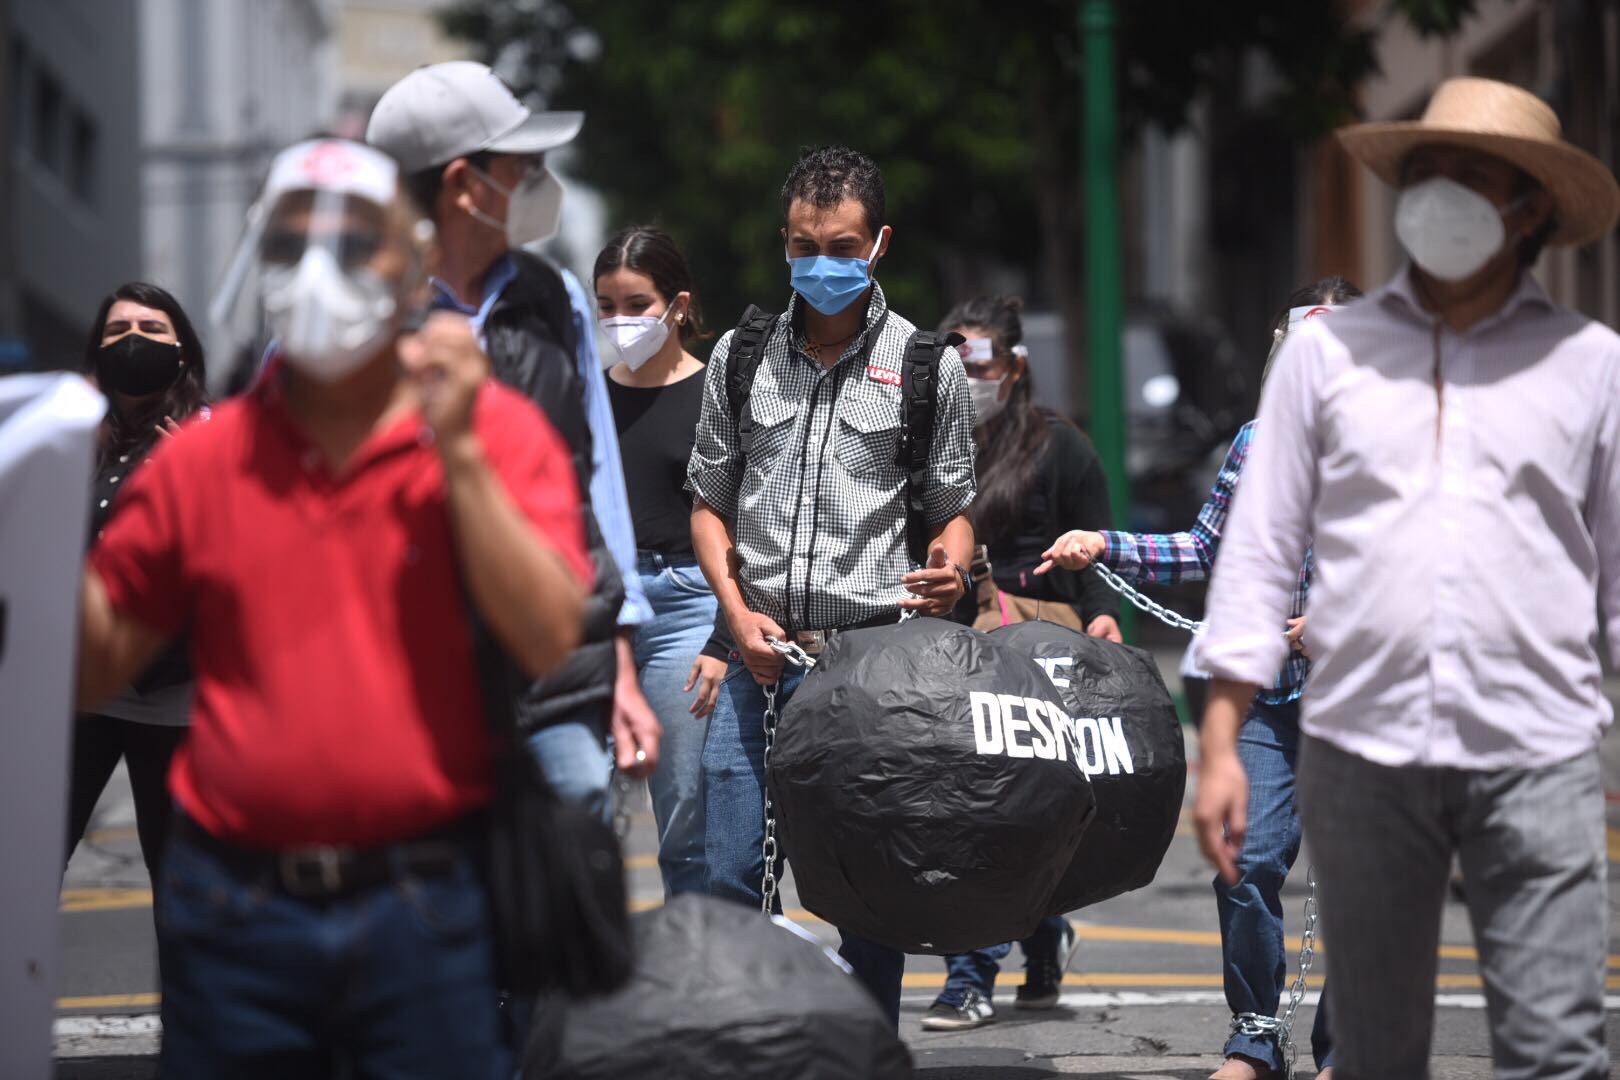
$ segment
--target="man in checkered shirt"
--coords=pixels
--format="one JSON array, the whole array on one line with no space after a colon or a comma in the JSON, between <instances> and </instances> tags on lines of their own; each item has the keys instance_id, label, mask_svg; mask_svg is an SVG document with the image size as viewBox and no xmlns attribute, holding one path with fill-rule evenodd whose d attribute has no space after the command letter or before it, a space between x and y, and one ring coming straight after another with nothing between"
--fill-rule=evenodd
<instances>
[{"instance_id":1,"label":"man in checkered shirt","mask_svg":"<svg viewBox=\"0 0 1620 1080\"><path fill-rule=\"evenodd\" d=\"M795 294L767 337L748 403L753 430L745 447L731 411L725 382L731 335L722 338L711 355L687 483L694 497L693 545L735 642L703 751L709 893L758 906L762 898L764 686L778 685L777 706L784 705L803 676L768 645L766 638L797 640L814 651L826 632L897 621L903 610L945 617L965 591L974 538L963 513L975 495L973 413L960 357L952 347L942 351L925 499L930 548L927 567L914 568L907 556L905 474L896 454L901 421L901 368L914 325L891 309L871 272L890 245L881 176L871 159L844 147L822 147L802 154L783 187L784 239ZM897 1022L904 955L845 933L841 954Z\"/></svg>"}]
</instances>

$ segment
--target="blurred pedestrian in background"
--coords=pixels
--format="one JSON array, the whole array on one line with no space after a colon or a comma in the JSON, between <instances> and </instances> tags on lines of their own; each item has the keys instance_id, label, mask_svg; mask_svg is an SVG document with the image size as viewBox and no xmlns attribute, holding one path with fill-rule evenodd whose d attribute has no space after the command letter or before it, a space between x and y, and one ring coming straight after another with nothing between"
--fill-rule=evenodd
<instances>
[{"instance_id":1,"label":"blurred pedestrian in background","mask_svg":"<svg viewBox=\"0 0 1620 1080\"><path fill-rule=\"evenodd\" d=\"M1453 854L1459 857L1484 987L1497 1077L1605 1077L1604 1012L1607 928L1604 804L1596 746L1611 716L1596 642L1620 643L1620 336L1550 300L1530 272L1544 244L1581 244L1608 233L1620 214L1620 187L1603 164L1562 139L1557 116L1533 93L1499 82L1468 78L1442 83L1419 121L1354 126L1339 133L1344 147L1396 190L1395 231L1411 262L1371 297L1289 336L1261 401L1261 429L1229 527L1196 657L1215 676L1206 717L1196 814L1202 847L1229 882L1249 841L1250 774L1235 736L1256 684L1268 679L1290 648L1275 629L1290 612L1298 562L1315 543L1309 636L1316 661L1304 703L1299 802L1321 883L1339 1080L1427 1075L1443 900Z\"/></svg>"},{"instance_id":2,"label":"blurred pedestrian in background","mask_svg":"<svg viewBox=\"0 0 1620 1080\"><path fill-rule=\"evenodd\" d=\"M660 767L648 780L659 837L659 865L667 895L705 890L702 750L710 713L726 668L725 660L700 655L716 620L716 601L694 554L691 529L692 497L684 485L702 404L704 364L688 351L689 345L708 336L687 261L668 234L649 226L634 226L614 235L596 258L593 280L602 334L611 342L616 361L607 373L636 536L639 583L653 614L635 630L635 657L641 685L661 724ZM694 685L699 686L697 700L687 701Z\"/></svg>"},{"instance_id":3,"label":"blurred pedestrian in background","mask_svg":"<svg viewBox=\"0 0 1620 1080\"><path fill-rule=\"evenodd\" d=\"M1252 696L1237 741L1238 754L1250 779L1247 838L1237 858L1237 882L1214 879L1222 938L1224 990L1233 1015L1233 1029L1222 1052L1227 1062L1213 1075L1221 1080L1246 1080L1281 1073L1285 1067L1274 1024L1288 968L1281 890L1300 850L1301 828L1295 797L1300 702L1310 670L1305 614L1311 581L1311 554L1308 548L1298 569L1286 625L1290 651L1271 685ZM1208 581L1257 427L1253 420L1240 429L1225 458L1213 489L1190 532L1157 534L1078 530L1063 534L1046 555L1055 565L1076 569L1099 563L1134 585ZM1363 294L1341 277L1329 277L1295 291L1275 318L1262 384L1271 374L1273 361L1287 336L1310 319L1322 317ZM1318 1069L1331 1069L1332 1058L1326 1001L1317 1008L1311 1044Z\"/></svg>"},{"instance_id":4,"label":"blurred pedestrian in background","mask_svg":"<svg viewBox=\"0 0 1620 1080\"><path fill-rule=\"evenodd\" d=\"M1119 642L1118 595L1096 576L1062 571L1036 576L1051 538L1065 527L1081 522L1101 529L1112 525L1112 516L1102 463L1089 439L1064 417L1035 405L1018 297L986 295L957 305L940 321L940 330L959 333L967 340L959 349L975 406L978 492L967 512L978 544L971 569L977 591L957 605L954 618L985 630L1029 619L1043 619ZM992 998L999 963L1012 949L1009 943L946 957L947 984L921 1020L925 1030L955 1030L979 1026L995 1020ZM1025 977L1014 1002L1021 1009L1052 1008L1060 999L1062 978L1078 940L1073 926L1063 917L1051 916L1021 946L1025 959Z\"/></svg>"},{"instance_id":5,"label":"blurred pedestrian in background","mask_svg":"<svg viewBox=\"0 0 1620 1080\"><path fill-rule=\"evenodd\" d=\"M128 282L103 299L90 332L84 365L109 400L101 431L91 509L91 543L101 534L129 479L159 442L168 438L195 415L207 415L205 358L201 342L177 300L167 290L142 282ZM155 883L172 810L166 786L171 757L184 736L191 708L192 680L184 637L173 642L118 695L75 717L69 795L69 818L65 862L83 837L93 811L120 759L127 763L139 841L150 879ZM207 501L202 492L188 492L186 499Z\"/></svg>"},{"instance_id":6,"label":"blurred pedestrian in background","mask_svg":"<svg viewBox=\"0 0 1620 1080\"><path fill-rule=\"evenodd\" d=\"M416 69L384 93L370 117L365 140L398 159L413 197L430 214L438 233L443 257L433 283L435 305L467 314L497 377L537 403L572 449L581 487L589 493L588 535L598 579L587 613L584 642L564 666L531 686L518 703L518 716L547 779L560 793L608 816L612 765L605 743L611 729L620 770L643 776L658 763L658 725L639 688L628 636L649 613L635 568L635 545L613 418L593 338L594 305L549 262L523 248L552 237L560 222L563 190L545 155L573 141L585 118L578 112L530 112L487 65L453 60Z\"/></svg>"},{"instance_id":7,"label":"blurred pedestrian in background","mask_svg":"<svg viewBox=\"0 0 1620 1080\"><path fill-rule=\"evenodd\" d=\"M587 561L577 483L564 445L532 404L487 379L488 365L462 315L435 314L416 335L401 330L426 303L432 230L398 185L395 162L358 143L329 139L298 144L277 155L243 243L256 266L263 312L279 345L255 388L161 446L128 486L92 555L83 584L79 698L91 708L146 667L170 639L189 628L197 685L191 732L176 757L169 786L179 808L157 887L165 1077L285 1077L369 1075L506 1078L511 1068L496 1009L488 898L481 878L479 813L490 797L490 735L480 703L468 604L522 667L536 676L555 667L579 638Z\"/></svg>"}]
</instances>

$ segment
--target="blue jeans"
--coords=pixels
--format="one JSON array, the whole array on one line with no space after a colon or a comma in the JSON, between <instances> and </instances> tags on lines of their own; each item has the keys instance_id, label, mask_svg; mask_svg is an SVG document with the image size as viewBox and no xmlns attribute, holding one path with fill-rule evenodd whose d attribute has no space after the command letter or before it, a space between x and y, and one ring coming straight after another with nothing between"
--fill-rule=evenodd
<instances>
[{"instance_id":1,"label":"blue jeans","mask_svg":"<svg viewBox=\"0 0 1620 1080\"><path fill-rule=\"evenodd\" d=\"M1010 954L1011 942L946 956L947 981L936 1001L953 1006L960 1006L967 991L977 991L988 1001L992 1001L995 981L999 971L999 962ZM1029 957L1042 951L1054 949L1062 933L1064 919L1060 916L1050 916L1041 920L1033 934L1019 944L1028 963Z\"/></svg>"},{"instance_id":2,"label":"blue jeans","mask_svg":"<svg viewBox=\"0 0 1620 1080\"><path fill-rule=\"evenodd\" d=\"M670 895L705 890L704 823L701 758L709 720L690 714L691 696L684 689L691 668L713 629L717 602L694 558L668 560L654 552L642 551L637 554L642 588L653 610L653 618L636 629L634 654L642 691L663 728L659 765L647 782L659 835L659 865L666 891Z\"/></svg>"},{"instance_id":3,"label":"blue jeans","mask_svg":"<svg viewBox=\"0 0 1620 1080\"><path fill-rule=\"evenodd\" d=\"M1289 954L1284 942L1284 913L1280 891L1301 847L1301 825L1295 801L1295 774L1299 735L1299 703L1269 705L1256 698L1239 734L1238 753L1250 786L1247 833L1237 861L1239 881L1230 887L1217 877L1214 882L1222 940L1224 990L1233 1015L1246 1011L1275 1017L1288 973ZM1226 1043L1224 1055L1243 1054L1281 1069L1281 1057L1274 1037L1233 1034ZM1325 996L1317 1008L1311 1046L1320 1069L1332 1064Z\"/></svg>"},{"instance_id":4,"label":"blue jeans","mask_svg":"<svg viewBox=\"0 0 1620 1080\"><path fill-rule=\"evenodd\" d=\"M576 803L607 821L611 820L612 808L609 796L613 762L601 735L602 723L594 714L583 719L562 721L540 729L529 736L529 747L547 780L561 797ZM608 709L611 705L599 705L592 710Z\"/></svg>"},{"instance_id":5,"label":"blue jeans","mask_svg":"<svg viewBox=\"0 0 1620 1080\"><path fill-rule=\"evenodd\" d=\"M162 990L162 1075L170 1080L347 1076L506 1080L513 1068L497 1012L487 898L470 849L448 877L411 877L332 899L306 900L290 897L265 875L228 865L176 829L165 848L157 906Z\"/></svg>"},{"instance_id":6,"label":"blue jeans","mask_svg":"<svg viewBox=\"0 0 1620 1080\"><path fill-rule=\"evenodd\" d=\"M715 711L711 716L703 752L703 785L706 823L705 846L709 894L760 908L762 897L764 820L763 721L766 704L764 691L739 661L731 663ZM905 960L904 953L843 931L840 953L898 1028L900 993ZM788 665L784 670L777 698L778 709L784 708L803 678L803 671ZM776 875L781 878L787 859L786 852L777 860Z\"/></svg>"}]
</instances>

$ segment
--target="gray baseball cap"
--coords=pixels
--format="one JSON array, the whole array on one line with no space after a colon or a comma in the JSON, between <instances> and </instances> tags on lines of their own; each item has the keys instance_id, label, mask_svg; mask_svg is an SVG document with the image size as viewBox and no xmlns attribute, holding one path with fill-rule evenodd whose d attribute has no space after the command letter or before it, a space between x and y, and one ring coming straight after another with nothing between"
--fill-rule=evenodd
<instances>
[{"instance_id":1,"label":"gray baseball cap","mask_svg":"<svg viewBox=\"0 0 1620 1080\"><path fill-rule=\"evenodd\" d=\"M585 121L583 112L531 112L487 65L471 61L451 61L424 66L405 76L384 93L371 114L365 141L395 157L404 173L412 173L480 151L519 154L537 153L563 146L575 138Z\"/></svg>"}]
</instances>

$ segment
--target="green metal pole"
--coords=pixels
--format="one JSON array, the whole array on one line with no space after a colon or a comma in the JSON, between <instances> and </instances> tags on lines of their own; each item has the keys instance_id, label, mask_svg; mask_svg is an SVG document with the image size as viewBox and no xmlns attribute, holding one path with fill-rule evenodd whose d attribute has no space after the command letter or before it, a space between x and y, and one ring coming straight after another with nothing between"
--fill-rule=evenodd
<instances>
[{"instance_id":1,"label":"green metal pole","mask_svg":"<svg viewBox=\"0 0 1620 1080\"><path fill-rule=\"evenodd\" d=\"M1123 294L1118 182L1118 133L1115 67L1116 12L1113 0L1080 0L1077 11L1083 58L1081 114L1083 118L1081 155L1085 194L1085 278L1090 386L1090 435L1102 460L1116 527L1128 528L1129 493L1125 465L1125 418L1122 370ZM1124 605L1124 626L1129 637L1131 607Z\"/></svg>"}]
</instances>

